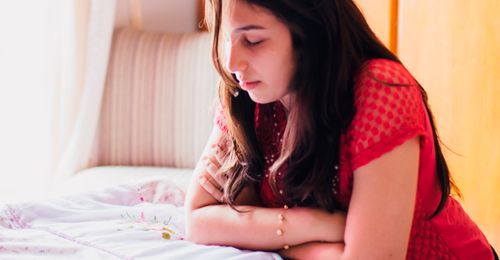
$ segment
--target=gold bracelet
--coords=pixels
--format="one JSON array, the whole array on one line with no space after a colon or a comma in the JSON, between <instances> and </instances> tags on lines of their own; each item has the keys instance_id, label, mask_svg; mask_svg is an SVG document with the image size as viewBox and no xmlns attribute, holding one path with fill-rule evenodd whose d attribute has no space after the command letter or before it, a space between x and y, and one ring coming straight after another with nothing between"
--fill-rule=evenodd
<instances>
[{"instance_id":1,"label":"gold bracelet","mask_svg":"<svg viewBox=\"0 0 500 260\"><path fill-rule=\"evenodd\" d=\"M279 227L276 232L277 235L284 238L284 222L286 221L286 217L285 216L288 209L288 205L284 205L284 210L280 213L278 215ZM286 243L284 243L283 249L286 250L290 248L288 244Z\"/></svg>"}]
</instances>

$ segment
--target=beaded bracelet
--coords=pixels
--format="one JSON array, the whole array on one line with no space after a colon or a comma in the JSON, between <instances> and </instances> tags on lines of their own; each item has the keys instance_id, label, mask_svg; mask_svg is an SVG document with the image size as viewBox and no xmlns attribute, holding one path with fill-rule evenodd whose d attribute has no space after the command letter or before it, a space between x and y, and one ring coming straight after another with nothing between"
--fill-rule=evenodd
<instances>
[{"instance_id":1,"label":"beaded bracelet","mask_svg":"<svg viewBox=\"0 0 500 260\"><path fill-rule=\"evenodd\" d=\"M284 238L284 226L283 228L284 223L286 220L285 216L288 209L288 205L284 205L284 210L280 213L278 215L279 227L276 232L277 235ZM289 249L289 245L286 243L284 243L283 249L285 250Z\"/></svg>"}]
</instances>

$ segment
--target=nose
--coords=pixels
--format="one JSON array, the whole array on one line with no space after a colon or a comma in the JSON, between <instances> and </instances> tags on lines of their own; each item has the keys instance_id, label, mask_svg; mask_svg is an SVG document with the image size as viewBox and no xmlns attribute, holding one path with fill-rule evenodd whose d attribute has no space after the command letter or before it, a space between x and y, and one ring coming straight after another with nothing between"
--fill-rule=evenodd
<instances>
[{"instance_id":1,"label":"nose","mask_svg":"<svg viewBox=\"0 0 500 260\"><path fill-rule=\"evenodd\" d=\"M243 73L247 68L248 64L248 62L245 56L244 52L238 44L229 42L227 46L226 52L227 58L227 62L226 66L229 71L237 76L238 80L240 80Z\"/></svg>"}]
</instances>

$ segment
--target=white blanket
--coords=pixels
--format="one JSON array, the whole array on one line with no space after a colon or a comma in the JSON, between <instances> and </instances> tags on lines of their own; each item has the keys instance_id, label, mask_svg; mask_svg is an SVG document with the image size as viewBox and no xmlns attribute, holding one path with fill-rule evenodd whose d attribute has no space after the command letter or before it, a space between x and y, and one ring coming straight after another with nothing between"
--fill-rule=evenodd
<instances>
[{"instance_id":1,"label":"white blanket","mask_svg":"<svg viewBox=\"0 0 500 260\"><path fill-rule=\"evenodd\" d=\"M118 185L93 192L62 197L39 202L15 204L0 205L0 259L186 259L281 259L277 254L268 252L248 251L230 247L197 245L184 239L184 212L182 206L184 195L182 191L167 180L157 179L135 183Z\"/></svg>"}]
</instances>

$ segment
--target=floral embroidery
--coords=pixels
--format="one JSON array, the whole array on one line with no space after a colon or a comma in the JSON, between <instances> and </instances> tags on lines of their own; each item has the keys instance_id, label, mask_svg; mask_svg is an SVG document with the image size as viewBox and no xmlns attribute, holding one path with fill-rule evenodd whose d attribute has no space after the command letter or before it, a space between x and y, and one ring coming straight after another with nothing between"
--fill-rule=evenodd
<instances>
[{"instance_id":1,"label":"floral embroidery","mask_svg":"<svg viewBox=\"0 0 500 260\"><path fill-rule=\"evenodd\" d=\"M125 214L121 214L121 218L125 221L117 223L122 226L118 228L117 227L117 231L123 231L128 229L132 229L146 231L151 231L158 232L160 238L168 240L182 240L184 239L183 235L175 231L179 229L171 223L172 218L171 216L166 220L160 220L156 215L151 219L146 219L144 212L142 210L139 216L125 212Z\"/></svg>"}]
</instances>

